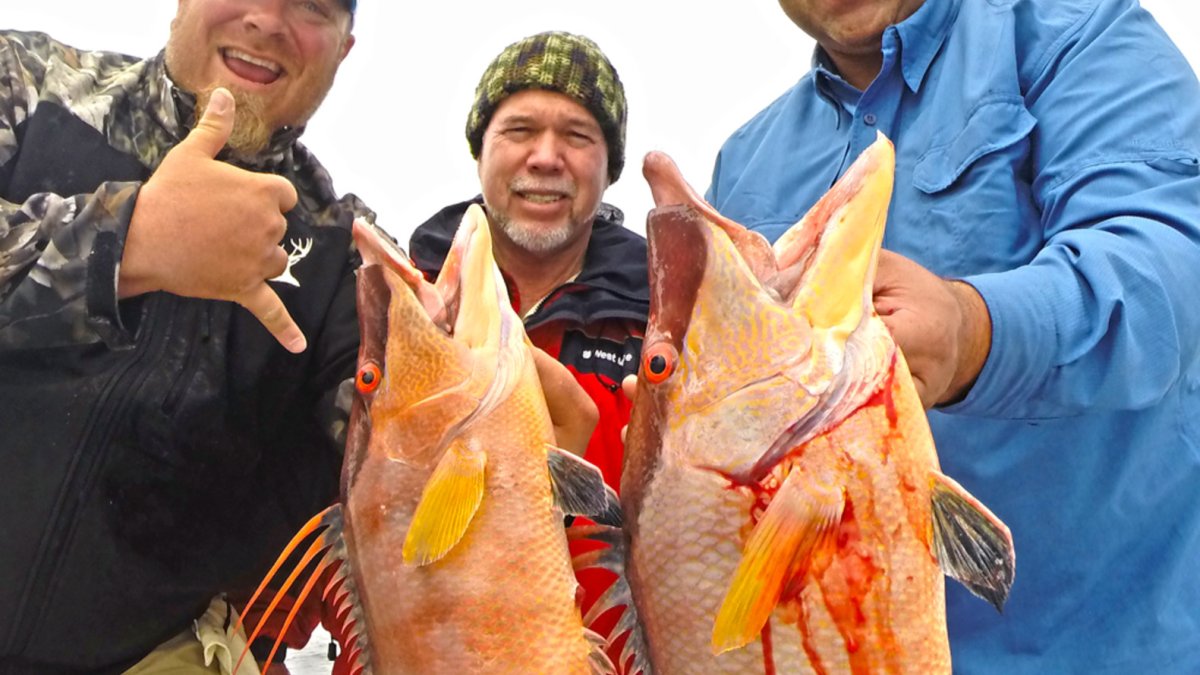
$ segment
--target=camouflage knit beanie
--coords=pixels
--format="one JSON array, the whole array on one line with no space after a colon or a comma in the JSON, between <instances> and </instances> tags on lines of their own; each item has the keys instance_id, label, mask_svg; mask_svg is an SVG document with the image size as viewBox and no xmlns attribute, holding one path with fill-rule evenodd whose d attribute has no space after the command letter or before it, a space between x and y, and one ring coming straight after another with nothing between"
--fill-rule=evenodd
<instances>
[{"instance_id":1,"label":"camouflage knit beanie","mask_svg":"<svg viewBox=\"0 0 1200 675\"><path fill-rule=\"evenodd\" d=\"M535 88L561 93L578 102L593 115L604 134L608 151L608 171L610 182L616 182L623 168L626 119L626 104L624 88L613 66L597 45L588 38L563 32L545 32L525 38L506 47L486 69L476 90L475 101L466 123L466 134L473 158L479 159L484 133L499 104L508 96L521 90Z\"/></svg>"}]
</instances>

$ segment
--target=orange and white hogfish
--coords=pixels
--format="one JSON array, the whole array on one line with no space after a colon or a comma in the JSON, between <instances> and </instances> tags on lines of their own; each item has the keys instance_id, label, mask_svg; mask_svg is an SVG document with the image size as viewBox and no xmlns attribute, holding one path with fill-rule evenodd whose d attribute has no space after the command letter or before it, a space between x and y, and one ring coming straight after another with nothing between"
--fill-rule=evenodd
<instances>
[{"instance_id":1,"label":"orange and white hogfish","mask_svg":"<svg viewBox=\"0 0 1200 675\"><path fill-rule=\"evenodd\" d=\"M564 530L563 512L588 515L613 524L620 523L615 493L605 488L598 469L553 446L553 431L529 344L494 262L488 225L482 211L474 206L465 216L437 283L427 283L401 252L371 227L355 223L355 240L365 261L358 273L358 306L362 339L339 503L311 521L279 560L300 549L305 538L321 532L304 553L302 565L319 558L322 567L341 561L329 590L344 607L352 637L344 647L353 653L359 673L586 673L610 671L602 639L585 629L577 602L577 588ZM307 595L319 574L315 572L302 592ZM298 570L283 585L294 585Z\"/></svg>"},{"instance_id":2,"label":"orange and white hogfish","mask_svg":"<svg viewBox=\"0 0 1200 675\"><path fill-rule=\"evenodd\" d=\"M652 305L626 451L622 488L629 589L645 633L631 635L622 661L637 657L632 669L660 673L950 673L942 572L954 577L999 608L1007 597L1015 562L1009 530L940 470L927 422L903 357L872 305L872 285L892 184L894 151L882 135L818 204L775 244L720 216L689 188L665 154L648 155L644 169L657 206L648 219Z\"/></svg>"}]
</instances>

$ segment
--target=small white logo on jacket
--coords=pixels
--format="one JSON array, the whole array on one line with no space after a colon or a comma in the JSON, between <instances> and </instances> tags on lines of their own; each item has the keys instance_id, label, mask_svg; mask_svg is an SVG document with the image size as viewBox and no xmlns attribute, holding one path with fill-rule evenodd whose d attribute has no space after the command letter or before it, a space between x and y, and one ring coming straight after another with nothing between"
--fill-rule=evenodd
<instances>
[{"instance_id":1,"label":"small white logo on jacket","mask_svg":"<svg viewBox=\"0 0 1200 675\"><path fill-rule=\"evenodd\" d=\"M584 349L581 354L581 357L586 360L594 358L604 360L618 365L623 366L631 362L633 358L633 354L620 354L600 349Z\"/></svg>"},{"instance_id":2,"label":"small white logo on jacket","mask_svg":"<svg viewBox=\"0 0 1200 675\"><path fill-rule=\"evenodd\" d=\"M293 266L308 255L311 250L313 242L312 237L304 240L291 240L289 243L292 249L288 254L287 266L284 272L278 276L269 280L285 283L299 287L301 283L292 275L292 270Z\"/></svg>"}]
</instances>

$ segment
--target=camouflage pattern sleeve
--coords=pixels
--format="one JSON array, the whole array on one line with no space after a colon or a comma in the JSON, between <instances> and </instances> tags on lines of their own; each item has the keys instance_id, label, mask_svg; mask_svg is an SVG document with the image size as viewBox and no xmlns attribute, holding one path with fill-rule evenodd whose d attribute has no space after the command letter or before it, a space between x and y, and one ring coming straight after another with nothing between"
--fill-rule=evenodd
<instances>
[{"instance_id":1,"label":"camouflage pattern sleeve","mask_svg":"<svg viewBox=\"0 0 1200 675\"><path fill-rule=\"evenodd\" d=\"M38 34L14 34L0 32L0 349L18 349L32 345L43 347L103 340L116 348L131 341L120 325L116 299L117 268L139 183L106 183L91 195L33 194L19 204L7 200L10 165L21 150L17 129L36 106L49 55L63 53L64 47Z\"/></svg>"}]
</instances>

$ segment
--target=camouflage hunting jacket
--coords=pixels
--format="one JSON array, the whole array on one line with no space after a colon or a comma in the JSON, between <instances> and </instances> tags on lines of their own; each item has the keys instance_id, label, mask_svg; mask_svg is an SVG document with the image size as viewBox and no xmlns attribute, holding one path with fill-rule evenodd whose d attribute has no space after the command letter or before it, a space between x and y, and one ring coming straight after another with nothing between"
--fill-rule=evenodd
<instances>
[{"instance_id":1,"label":"camouflage hunting jacket","mask_svg":"<svg viewBox=\"0 0 1200 675\"><path fill-rule=\"evenodd\" d=\"M0 463L0 530L6 542L0 569L0 672L121 672L161 642L189 626L216 593L253 587L276 553L305 520L335 497L345 416L334 404L341 383L354 373L358 341L354 280L358 260L349 235L353 216L373 216L354 195L336 196L328 174L298 140L301 128L278 131L268 150L243 168L282 175L295 185L301 201L287 216L288 272L272 285L310 342L304 354L288 354L247 311L230 303L153 293L118 301L116 290L119 261L139 188L194 122L194 97L172 86L161 54L145 61L114 53L79 51L37 33L0 32Z\"/></svg>"}]
</instances>

